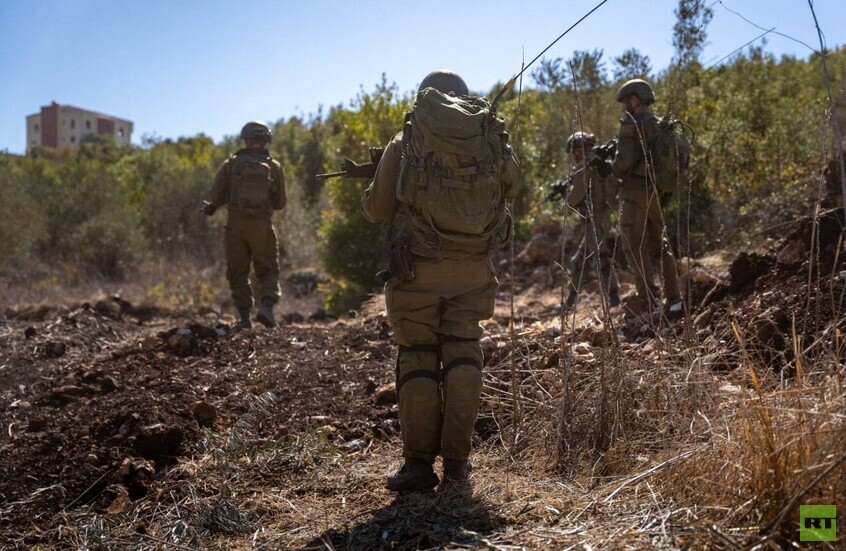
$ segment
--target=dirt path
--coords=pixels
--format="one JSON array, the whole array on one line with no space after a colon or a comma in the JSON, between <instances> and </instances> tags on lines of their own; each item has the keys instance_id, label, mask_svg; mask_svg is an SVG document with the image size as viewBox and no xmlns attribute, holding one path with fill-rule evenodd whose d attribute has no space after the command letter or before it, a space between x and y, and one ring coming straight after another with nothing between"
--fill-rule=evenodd
<instances>
[{"instance_id":1,"label":"dirt path","mask_svg":"<svg viewBox=\"0 0 846 551\"><path fill-rule=\"evenodd\" d=\"M831 477L814 482L813 496L843 502L835 460L846 444L840 359L834 336L845 329L831 308L844 286L835 263L811 278L802 252L804 233L797 231L768 253L740 256L720 271L715 260L686 267L694 309L687 321L673 325L617 307L608 319L596 294L586 290L575 314L562 321L554 312L561 293L536 269L524 270L515 285L516 326L509 331L509 294L502 292L494 319L486 322L484 399L476 430L472 486L439 488L433 493L396 496L383 489L384 475L399 462L399 427L392 383L394 352L380 297L365 305L354 318L229 334L214 314L179 318L161 312L145 317L105 304L8 316L0 325L0 537L6 546L89 548L217 548L390 549L443 548L541 549L585 545L601 548L729 547L773 541L781 545L797 540L795 520L784 520L761 535L757 533L828 464Z\"/></svg>"}]
</instances>

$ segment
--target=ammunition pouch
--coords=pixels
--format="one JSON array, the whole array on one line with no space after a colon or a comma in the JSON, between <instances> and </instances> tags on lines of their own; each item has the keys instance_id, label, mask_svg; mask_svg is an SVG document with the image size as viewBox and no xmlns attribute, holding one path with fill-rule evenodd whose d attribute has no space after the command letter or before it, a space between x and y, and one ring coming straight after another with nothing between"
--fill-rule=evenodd
<instances>
[{"instance_id":1,"label":"ammunition pouch","mask_svg":"<svg viewBox=\"0 0 846 551\"><path fill-rule=\"evenodd\" d=\"M402 282L409 282L415 279L413 256L410 250L411 240L411 235L407 233L403 233L391 243L388 264L388 268L391 276Z\"/></svg>"}]
</instances>

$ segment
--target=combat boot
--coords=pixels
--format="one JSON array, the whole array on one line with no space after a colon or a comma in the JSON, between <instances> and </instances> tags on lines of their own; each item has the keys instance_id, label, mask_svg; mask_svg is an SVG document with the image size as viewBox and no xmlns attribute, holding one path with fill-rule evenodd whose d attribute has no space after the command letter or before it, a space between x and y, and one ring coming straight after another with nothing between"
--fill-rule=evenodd
<instances>
[{"instance_id":1,"label":"combat boot","mask_svg":"<svg viewBox=\"0 0 846 551\"><path fill-rule=\"evenodd\" d=\"M685 313L684 304L681 298L677 298L675 299L668 299L664 309L664 314L670 322L683 318Z\"/></svg>"},{"instance_id":2,"label":"combat boot","mask_svg":"<svg viewBox=\"0 0 846 551\"><path fill-rule=\"evenodd\" d=\"M617 290L612 290L609 294L609 307L615 307L619 306L621 302L619 294Z\"/></svg>"},{"instance_id":3,"label":"combat boot","mask_svg":"<svg viewBox=\"0 0 846 551\"><path fill-rule=\"evenodd\" d=\"M274 303L272 299L266 297L261 300L261 305L257 313L255 320L270 328L276 327L277 323L274 318L273 309Z\"/></svg>"},{"instance_id":4,"label":"combat boot","mask_svg":"<svg viewBox=\"0 0 846 551\"><path fill-rule=\"evenodd\" d=\"M250 318L250 308L239 308L238 311L240 320L233 325L233 331L239 331L245 329L252 329L252 324Z\"/></svg>"},{"instance_id":5,"label":"combat boot","mask_svg":"<svg viewBox=\"0 0 846 551\"><path fill-rule=\"evenodd\" d=\"M564 304L560 304L556 309L557 313L562 314L566 314L570 312L573 308L576 302L578 297L578 293L573 290L571 290Z\"/></svg>"},{"instance_id":6,"label":"combat boot","mask_svg":"<svg viewBox=\"0 0 846 551\"><path fill-rule=\"evenodd\" d=\"M460 460L444 459L443 464L443 470L444 482L467 482L472 468L471 463L467 460Z\"/></svg>"},{"instance_id":7,"label":"combat boot","mask_svg":"<svg viewBox=\"0 0 846 551\"><path fill-rule=\"evenodd\" d=\"M387 489L398 492L417 491L423 491L432 489L439 483L439 479L431 464L423 460L414 458L407 458L401 468L388 476L386 483Z\"/></svg>"}]
</instances>

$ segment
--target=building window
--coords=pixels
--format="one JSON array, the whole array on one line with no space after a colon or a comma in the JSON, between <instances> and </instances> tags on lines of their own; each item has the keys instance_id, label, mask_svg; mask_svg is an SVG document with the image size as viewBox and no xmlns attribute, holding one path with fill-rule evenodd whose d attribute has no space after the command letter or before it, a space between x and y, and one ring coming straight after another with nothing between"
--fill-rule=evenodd
<instances>
[{"instance_id":1,"label":"building window","mask_svg":"<svg viewBox=\"0 0 846 551\"><path fill-rule=\"evenodd\" d=\"M31 147L37 147L37 141L35 140L33 140L31 145L33 146Z\"/></svg>"},{"instance_id":2,"label":"building window","mask_svg":"<svg viewBox=\"0 0 846 551\"><path fill-rule=\"evenodd\" d=\"M75 119L71 119L70 122L70 128L73 129L75 128Z\"/></svg>"},{"instance_id":3,"label":"building window","mask_svg":"<svg viewBox=\"0 0 846 551\"><path fill-rule=\"evenodd\" d=\"M76 139L76 137L75 136L71 136L70 141L71 143L75 143Z\"/></svg>"},{"instance_id":4,"label":"building window","mask_svg":"<svg viewBox=\"0 0 846 551\"><path fill-rule=\"evenodd\" d=\"M92 125L90 120L86 120L86 129L89 130L91 129Z\"/></svg>"},{"instance_id":5,"label":"building window","mask_svg":"<svg viewBox=\"0 0 846 551\"><path fill-rule=\"evenodd\" d=\"M36 133L39 129L39 125L40 124L36 123L34 125L34 131L36 131Z\"/></svg>"},{"instance_id":6,"label":"building window","mask_svg":"<svg viewBox=\"0 0 846 551\"><path fill-rule=\"evenodd\" d=\"M125 137L124 136L124 130L123 128L119 128L118 131L118 136L121 138Z\"/></svg>"}]
</instances>

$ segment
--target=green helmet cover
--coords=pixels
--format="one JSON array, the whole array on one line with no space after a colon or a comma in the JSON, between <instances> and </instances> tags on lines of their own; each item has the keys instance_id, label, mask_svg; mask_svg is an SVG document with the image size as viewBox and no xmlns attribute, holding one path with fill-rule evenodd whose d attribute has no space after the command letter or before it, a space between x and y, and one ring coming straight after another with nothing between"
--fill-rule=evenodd
<instances>
[{"instance_id":1,"label":"green helmet cover","mask_svg":"<svg viewBox=\"0 0 846 551\"><path fill-rule=\"evenodd\" d=\"M244 140L250 139L270 143L272 142L272 133L270 127L265 123L261 121L252 121L245 124L242 129L239 137Z\"/></svg>"},{"instance_id":2,"label":"green helmet cover","mask_svg":"<svg viewBox=\"0 0 846 551\"><path fill-rule=\"evenodd\" d=\"M635 95L643 103L648 105L654 103L655 99L655 93L653 88L650 83L642 79L632 79L622 85L617 92L616 99L618 102L622 102L628 95Z\"/></svg>"},{"instance_id":3,"label":"green helmet cover","mask_svg":"<svg viewBox=\"0 0 846 551\"><path fill-rule=\"evenodd\" d=\"M578 131L568 137L566 144L566 151L571 154L574 150L583 148L588 149L592 148L596 143L596 138L594 134L586 132Z\"/></svg>"},{"instance_id":4,"label":"green helmet cover","mask_svg":"<svg viewBox=\"0 0 846 551\"><path fill-rule=\"evenodd\" d=\"M464 96L469 94L468 88L464 80L457 74L451 71L445 70L439 70L429 73L421 82L418 89L418 93L427 88L433 88L444 94L453 94L459 96Z\"/></svg>"}]
</instances>

